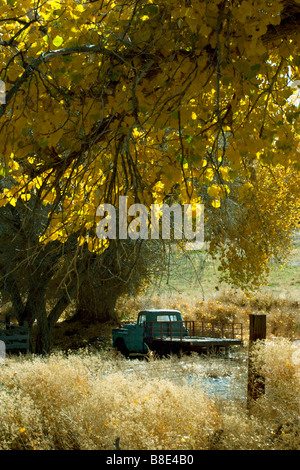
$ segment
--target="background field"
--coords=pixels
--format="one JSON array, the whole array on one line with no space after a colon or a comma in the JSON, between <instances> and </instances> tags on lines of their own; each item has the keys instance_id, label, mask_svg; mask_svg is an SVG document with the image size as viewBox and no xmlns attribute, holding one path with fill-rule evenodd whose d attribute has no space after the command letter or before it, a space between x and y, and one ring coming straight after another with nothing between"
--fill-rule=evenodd
<instances>
[{"instance_id":1,"label":"background field","mask_svg":"<svg viewBox=\"0 0 300 470\"><path fill-rule=\"evenodd\" d=\"M192 252L186 253L178 252L170 258L168 273L162 276L159 272L152 279L152 283L146 291L138 296L130 295L121 297L117 304L117 312L121 321L135 321L139 310L146 308L172 308L179 309L185 318L194 320L207 319L242 322L247 340L247 333L249 313L261 312L267 314L267 329L269 337L280 336L292 339L300 339L300 234L294 237L292 249L287 263L274 262L270 263L270 273L267 285L261 285L257 291L249 292L233 289L225 283L220 283L218 277L218 262L212 260L202 252ZM77 348L91 343L93 347L105 345L109 346L111 342L111 330L116 324L109 322L104 324L84 325L74 322L63 321L57 324L53 344L54 349ZM100 340L97 344L96 338Z\"/></svg>"},{"instance_id":2,"label":"background field","mask_svg":"<svg viewBox=\"0 0 300 470\"><path fill-rule=\"evenodd\" d=\"M210 300L218 297L221 291L227 291L230 287L225 283L220 283L218 277L218 261L213 260L203 252L191 252L177 252L177 258L175 255L170 258L170 264L168 277L160 282L154 282L153 289L149 289L149 296L153 291L162 294L168 291L204 299L205 300ZM256 293L260 295L271 295L280 299L299 300L300 288L300 232L294 236L293 241L292 248L288 257L288 261L284 263L274 261L269 264L270 272L267 284L261 286Z\"/></svg>"},{"instance_id":3,"label":"background field","mask_svg":"<svg viewBox=\"0 0 300 470\"><path fill-rule=\"evenodd\" d=\"M250 292L235 289L224 283L219 283L218 272L218 261L213 260L203 252L190 252L186 253L178 252L171 257L167 276L162 277L158 275L153 278L153 283L144 294L136 297L131 296L120 299L118 309L120 317L126 319L134 319L138 311L143 308L178 308L186 318L196 319L216 319L243 322L247 330L249 313L266 313L269 335L280 335L290 338L300 338L300 234L294 236L292 248L285 264L275 260L269 264L270 272L266 284L262 284L256 291Z\"/></svg>"}]
</instances>

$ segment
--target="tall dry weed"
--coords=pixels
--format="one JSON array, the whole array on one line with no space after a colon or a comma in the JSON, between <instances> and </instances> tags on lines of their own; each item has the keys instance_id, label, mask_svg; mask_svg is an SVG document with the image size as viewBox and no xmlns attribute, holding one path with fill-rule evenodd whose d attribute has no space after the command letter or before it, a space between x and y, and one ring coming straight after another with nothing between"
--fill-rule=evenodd
<instances>
[{"instance_id":1,"label":"tall dry weed","mask_svg":"<svg viewBox=\"0 0 300 470\"><path fill-rule=\"evenodd\" d=\"M168 450L217 449L221 450L288 449L295 450L300 448L299 404L299 389L300 381L298 355L294 344L287 340L278 339L259 344L254 352L258 370L266 377L266 392L249 410L240 389L230 397L219 397L208 392L201 384L201 375L205 370L206 377L224 377L232 374L233 388L243 376L247 376L247 361L241 360L235 374L230 370L235 361L200 357L160 359L151 356L150 361L126 360L110 350L92 354L84 351L67 356L56 354L44 359L36 357L8 358L5 364L0 366L0 449L46 449L54 450L83 449L115 450L114 441L120 437L120 448L126 450ZM192 375L194 380L187 382L184 378ZM179 370L183 379L178 381Z\"/></svg>"},{"instance_id":2,"label":"tall dry weed","mask_svg":"<svg viewBox=\"0 0 300 470\"><path fill-rule=\"evenodd\" d=\"M0 369L0 402L0 449L114 449L114 441L119 436L122 449L177 449L207 447L210 435L218 426L218 416L213 403L200 389L192 394L188 386L179 386L168 380L162 379L152 381L147 378L124 373L118 369L118 360L104 360L97 356L74 356L67 357L53 356L44 361L39 359L16 361L8 361L6 365Z\"/></svg>"}]
</instances>

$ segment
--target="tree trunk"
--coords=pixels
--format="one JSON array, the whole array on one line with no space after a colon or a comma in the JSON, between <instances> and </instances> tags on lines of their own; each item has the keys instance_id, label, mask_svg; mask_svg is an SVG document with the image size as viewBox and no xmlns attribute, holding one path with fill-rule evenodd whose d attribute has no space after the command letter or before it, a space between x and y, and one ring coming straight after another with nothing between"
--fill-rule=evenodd
<instances>
[{"instance_id":1,"label":"tree trunk","mask_svg":"<svg viewBox=\"0 0 300 470\"><path fill-rule=\"evenodd\" d=\"M35 353L41 355L46 355L50 354L51 334L51 332L46 314L42 313L44 312L39 312L37 322L37 333L35 347Z\"/></svg>"},{"instance_id":2,"label":"tree trunk","mask_svg":"<svg viewBox=\"0 0 300 470\"><path fill-rule=\"evenodd\" d=\"M28 322L31 328L31 331L35 320L36 320L36 340L35 345L31 342L32 351L37 354L46 355L50 353L50 330L47 317L46 304L46 290L45 285L40 284L36 278L35 281L35 285L29 290L26 305L23 314L23 320Z\"/></svg>"},{"instance_id":3,"label":"tree trunk","mask_svg":"<svg viewBox=\"0 0 300 470\"><path fill-rule=\"evenodd\" d=\"M18 285L15 279L14 280L12 276L7 276L5 284L5 290L10 296L14 312L14 314L19 324L22 325L24 320L23 315L24 310L24 306L19 290Z\"/></svg>"},{"instance_id":4,"label":"tree trunk","mask_svg":"<svg viewBox=\"0 0 300 470\"><path fill-rule=\"evenodd\" d=\"M81 286L77 303L76 313L73 320L79 320L85 323L93 323L111 321L116 320L115 306L119 295L119 290L117 287L109 289L102 285L97 288L91 286L88 281L84 281Z\"/></svg>"}]
</instances>

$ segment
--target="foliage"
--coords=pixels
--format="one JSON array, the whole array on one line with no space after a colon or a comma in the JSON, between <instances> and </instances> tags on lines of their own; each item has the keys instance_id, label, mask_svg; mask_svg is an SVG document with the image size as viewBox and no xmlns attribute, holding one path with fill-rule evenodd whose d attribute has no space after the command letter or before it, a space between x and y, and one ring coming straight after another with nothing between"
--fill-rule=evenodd
<instances>
[{"instance_id":1,"label":"foliage","mask_svg":"<svg viewBox=\"0 0 300 470\"><path fill-rule=\"evenodd\" d=\"M0 208L0 267L1 281L0 286L3 303L11 303L12 308L11 312L19 324L28 323L31 328L36 321L37 337L37 343L33 350L41 352L49 351L51 333L55 324L62 313L76 295L78 286L86 276L87 268L95 262L86 247L82 246L79 251L76 235L72 233L64 244L57 240L50 241L47 245L39 243L39 235L47 222L47 208L39 204L39 200L34 195L26 204L21 199L17 199L15 207L10 204ZM0 183L4 183L4 177Z\"/></svg>"},{"instance_id":2,"label":"foliage","mask_svg":"<svg viewBox=\"0 0 300 470\"><path fill-rule=\"evenodd\" d=\"M300 202L297 193L300 183L300 174L278 165L272 169L261 166L252 168L252 182L236 180L231 186L231 196L217 212L212 209L209 221L213 236L210 250L213 254L217 246L222 246L218 269L221 273L221 279L231 285L233 280L236 287L250 285L257 287L265 282L270 270L270 261L284 262L290 254L292 243L291 234L295 229L295 224L299 219Z\"/></svg>"},{"instance_id":3,"label":"foliage","mask_svg":"<svg viewBox=\"0 0 300 470\"><path fill-rule=\"evenodd\" d=\"M95 238L96 209L100 202L117 204L119 195L128 195L129 202L160 203L171 193L176 193L182 203L201 201L198 188L202 188L217 216L222 218L221 206L231 201L230 183L240 181L236 189L237 204L243 208L242 215L250 214L253 204L272 218L269 228L274 228L280 212L281 229L279 234L273 229L266 234L271 238L260 248L266 223L261 223L262 214L253 210L243 233L237 239L235 231L227 231L228 239L233 245L229 252L222 236L213 238L212 251L222 248L224 256L224 267L234 281L248 283L260 276L269 257L286 245L286 237L282 240L282 232L289 232L299 216L299 195L290 175L299 172L299 113L296 100L288 99L294 91L290 84L299 77L299 26L300 8L298 1L202 1L188 0L184 1L106 0L82 2L78 0L55 0L44 2L29 0L0 0L0 77L7 86L6 103L0 107L0 151L2 176L12 175L15 185L3 191L0 203L15 205L18 198L28 202L34 193L45 205L51 204L45 229L40 241L66 241L71 233L77 233L79 244L88 241L89 251L103 251L108 245ZM288 202L283 211L277 207L278 199L273 199L274 189L261 173L289 172L284 189Z\"/></svg>"}]
</instances>

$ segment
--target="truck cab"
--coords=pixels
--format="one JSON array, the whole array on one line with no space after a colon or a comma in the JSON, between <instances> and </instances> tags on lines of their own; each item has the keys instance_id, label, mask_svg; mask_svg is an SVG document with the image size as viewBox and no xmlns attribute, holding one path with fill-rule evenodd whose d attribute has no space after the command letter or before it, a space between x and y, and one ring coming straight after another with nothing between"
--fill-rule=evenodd
<instances>
[{"instance_id":1,"label":"truck cab","mask_svg":"<svg viewBox=\"0 0 300 470\"><path fill-rule=\"evenodd\" d=\"M113 329L112 333L113 341L113 346L117 349L124 355L128 357L130 353L139 353L144 354L148 352L148 344L150 340L154 338L177 337L182 337L187 335L187 331L184 325L181 313L177 310L163 309L153 309L149 310L144 310L139 312L136 323L125 324L119 328Z\"/></svg>"},{"instance_id":2,"label":"truck cab","mask_svg":"<svg viewBox=\"0 0 300 470\"><path fill-rule=\"evenodd\" d=\"M159 338L171 336L174 337L181 336L186 334L186 330L184 326L182 316L180 312L176 310L160 310L152 310L142 311L139 313L137 323L144 326L144 335L146 338L161 337Z\"/></svg>"}]
</instances>

